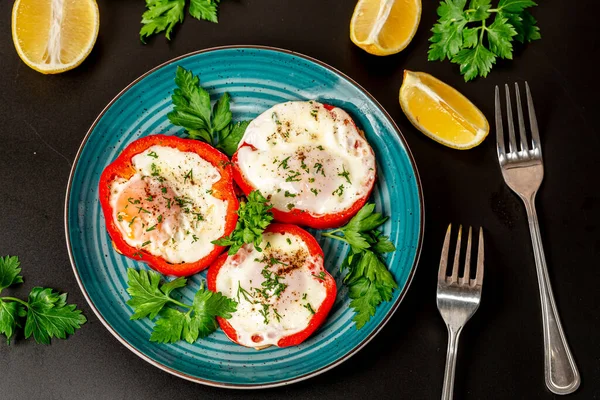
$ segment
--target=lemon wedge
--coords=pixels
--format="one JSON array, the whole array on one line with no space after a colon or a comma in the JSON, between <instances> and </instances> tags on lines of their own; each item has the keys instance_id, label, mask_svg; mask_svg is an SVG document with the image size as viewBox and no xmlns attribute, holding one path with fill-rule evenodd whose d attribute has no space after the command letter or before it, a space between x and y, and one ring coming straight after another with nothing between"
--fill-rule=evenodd
<instances>
[{"instance_id":1,"label":"lemon wedge","mask_svg":"<svg viewBox=\"0 0 600 400\"><path fill-rule=\"evenodd\" d=\"M382 56L397 53L407 47L415 34L421 17L421 0L359 0L353 14L350 25L350 38L356 45L371 54Z\"/></svg>"},{"instance_id":2,"label":"lemon wedge","mask_svg":"<svg viewBox=\"0 0 600 400\"><path fill-rule=\"evenodd\" d=\"M35 70L45 74L56 74L72 69L81 64L91 51L97 38L99 27L99 10L95 0L16 0L13 7L12 18L12 35L14 44L18 54L24 63Z\"/></svg>"},{"instance_id":3,"label":"lemon wedge","mask_svg":"<svg viewBox=\"0 0 600 400\"><path fill-rule=\"evenodd\" d=\"M480 144L489 133L489 124L482 112L463 95L454 88L426 73L405 70L404 77L399 96L400 104L404 112L413 125L423 133L438 142L451 148L464 150L472 148Z\"/></svg>"}]
</instances>

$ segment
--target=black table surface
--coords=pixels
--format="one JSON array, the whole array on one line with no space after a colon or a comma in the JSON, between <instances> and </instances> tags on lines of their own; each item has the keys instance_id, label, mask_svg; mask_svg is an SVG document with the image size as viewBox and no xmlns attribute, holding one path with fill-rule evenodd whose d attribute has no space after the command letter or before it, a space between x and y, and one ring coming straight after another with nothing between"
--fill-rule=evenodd
<instances>
[{"instance_id":1,"label":"black table surface","mask_svg":"<svg viewBox=\"0 0 600 400\"><path fill-rule=\"evenodd\" d=\"M582 376L582 386L572 399L600 399L600 302L598 286L600 279L600 193L598 186L600 139L597 128L598 103L597 65L591 61L597 45L597 16L594 0L544 1L534 10L543 38L516 52L513 62L499 62L488 78L465 83L454 64L427 61L429 31L436 19L437 1L424 0L421 24L410 46L398 55L374 57L354 46L349 39L349 23L355 1L223 0L219 25L187 18L169 43L161 35L142 45L137 37L144 5L142 0L98 0L102 24L94 50L78 69L56 76L45 76L28 68L18 58L11 39L10 20L12 1L1 0L0 13L0 255L19 255L26 282L9 293L24 297L33 285L49 286L69 293L70 299L82 308L90 321L66 341L56 340L48 347L20 337L10 347L0 340L0 399L260 398L389 398L434 399L440 397L448 334L435 303L436 279L440 249L448 222L485 227L486 237L486 274L481 307L466 327L461 338L455 387L457 399L547 399L555 397L544 386L541 317L535 267L524 208L519 199L504 185L496 159L494 129L482 145L470 151L456 151L437 144L414 129L398 106L398 93L404 69L428 72L452 85L472 100L493 124L494 85L528 80L534 97L543 144L545 176L537 204L550 275L562 321ZM368 346L340 366L308 381L264 391L236 391L196 385L157 369L127 350L105 329L85 301L72 272L65 243L63 205L68 176L78 147L95 117L120 90L149 69L172 58L199 49L232 44L260 44L289 49L315 57L345 72L375 96L399 125L415 157L424 189L426 214L424 245L415 279L394 317Z\"/></svg>"}]
</instances>

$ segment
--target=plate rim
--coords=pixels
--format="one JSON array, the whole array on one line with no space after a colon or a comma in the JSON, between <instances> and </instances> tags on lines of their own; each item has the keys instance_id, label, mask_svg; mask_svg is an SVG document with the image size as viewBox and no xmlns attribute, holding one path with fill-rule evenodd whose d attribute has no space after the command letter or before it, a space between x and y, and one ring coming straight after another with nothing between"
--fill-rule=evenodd
<instances>
[{"instance_id":1,"label":"plate rim","mask_svg":"<svg viewBox=\"0 0 600 400\"><path fill-rule=\"evenodd\" d=\"M309 379L332 369L346 361L365 347L383 328L387 324L399 307L410 287L418 266L423 245L425 213L422 184L415 160L406 140L397 124L377 99L358 83L346 74L324 62L305 54L277 47L260 45L226 45L212 47L194 51L176 57L162 63L149 70L134 80L119 92L102 110L95 119L82 140L73 162L69 175L65 197L64 214L65 236L70 263L79 287L91 309L102 324L117 340L141 359L162 370L185 380L214 387L233 389L263 389L284 386ZM338 359L318 369L296 377L268 383L252 384L234 384L215 381L201 378L184 373L152 359L129 343L105 320L85 289L74 260L73 251L70 240L69 219L69 203L74 174L84 148L97 124L113 104L131 88L146 77L159 69L186 58L200 54L225 50L244 50L242 49L263 50L277 52L298 57L316 64L343 78L368 97L384 116L392 125L404 147L414 172L418 192L420 217L418 241L414 260L404 288L392 306L379 325L364 339L355 347Z\"/></svg>"}]
</instances>

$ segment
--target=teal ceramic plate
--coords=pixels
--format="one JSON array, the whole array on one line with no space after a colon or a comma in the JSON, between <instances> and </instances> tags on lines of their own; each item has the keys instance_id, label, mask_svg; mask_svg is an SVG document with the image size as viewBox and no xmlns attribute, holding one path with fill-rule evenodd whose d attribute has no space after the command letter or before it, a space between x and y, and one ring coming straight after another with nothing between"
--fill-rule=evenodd
<instances>
[{"instance_id":1,"label":"teal ceramic plate","mask_svg":"<svg viewBox=\"0 0 600 400\"><path fill-rule=\"evenodd\" d=\"M350 78L317 60L289 51L252 46L215 48L194 53L170 61L148 72L123 90L102 112L93 124L79 149L68 184L65 213L67 243L74 272L87 301L108 330L129 349L146 361L177 376L207 385L238 388L263 388L293 383L319 374L341 363L365 346L388 321L405 294L414 273L420 250L423 232L423 201L419 178L412 156L398 128L378 102ZM392 300L379 306L375 316L360 331L355 328L339 266L348 249L343 243L322 238L318 231L312 231L324 249L326 266L338 282L338 297L326 323L314 335L299 346L290 348L269 348L259 351L240 346L229 341L220 330L208 337L193 344L181 343L166 345L149 342L152 324L148 319L129 321L132 311L127 304L126 271L127 267L142 268L147 266L119 255L113 249L106 230L98 198L98 183L101 172L129 143L142 136L158 133L182 136L182 129L171 125L166 116L171 108L170 98L177 64L200 75L203 86L215 97L226 91L231 94L234 120L251 119L273 105L284 101L313 99L343 108L351 114L375 150L379 166L379 177L372 196L379 210L391 218L383 227L398 249L387 257L387 263L399 286ZM191 286L182 293L189 302L205 273L191 277Z\"/></svg>"}]
</instances>

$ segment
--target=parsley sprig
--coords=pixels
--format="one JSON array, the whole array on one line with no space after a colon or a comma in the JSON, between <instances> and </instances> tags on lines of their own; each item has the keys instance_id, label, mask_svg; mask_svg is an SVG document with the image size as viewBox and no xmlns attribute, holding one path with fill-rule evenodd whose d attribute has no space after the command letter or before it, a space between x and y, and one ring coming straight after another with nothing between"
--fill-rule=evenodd
<instances>
[{"instance_id":1,"label":"parsley sprig","mask_svg":"<svg viewBox=\"0 0 600 400\"><path fill-rule=\"evenodd\" d=\"M530 42L541 38L537 22L527 9L537 5L533 0L499 0L497 8L492 8L491 0L471 0L466 9L467 0L443 0L437 10L439 20L432 29L433 35L430 39L431 43L428 56L429 61L438 60L442 61L447 58L452 62L460 65L460 71L466 82L480 76L487 76L498 57L505 59L512 59L513 47L513 40L523 43Z\"/></svg>"},{"instance_id":2,"label":"parsley sprig","mask_svg":"<svg viewBox=\"0 0 600 400\"><path fill-rule=\"evenodd\" d=\"M222 246L231 246L228 253L233 256L245 243L253 243L255 248L259 251L263 251L260 247L263 232L273 219L273 215L270 211L273 206L269 204L267 199L257 190L248 193L247 201L241 201L240 206L237 212L238 216L236 227L230 235L212 242L213 243Z\"/></svg>"},{"instance_id":3,"label":"parsley sprig","mask_svg":"<svg viewBox=\"0 0 600 400\"><path fill-rule=\"evenodd\" d=\"M131 268L127 269L128 285L127 291L132 298L126 303L133 308L134 314L129 318L133 320L147 317L152 320L156 319L149 341L163 343L172 343L182 340L192 343L213 333L218 327L216 316L228 319L237 307L237 302L217 292L212 292L205 288L203 280L194 297L193 303L189 305L181 302L172 296L174 290L185 287L187 282L186 278L181 277L169 282L162 282L162 276L155 271L137 270Z\"/></svg>"},{"instance_id":4,"label":"parsley sprig","mask_svg":"<svg viewBox=\"0 0 600 400\"><path fill-rule=\"evenodd\" d=\"M184 22L186 0L146 0L146 10L142 16L142 27L140 31L140 40L145 44L145 38L161 32L165 32L165 36L169 40L172 31L176 24ZM217 13L220 0L189 0L189 14L193 17L199 20L205 20L216 23L218 22Z\"/></svg>"},{"instance_id":5,"label":"parsley sprig","mask_svg":"<svg viewBox=\"0 0 600 400\"><path fill-rule=\"evenodd\" d=\"M9 344L19 328L24 328L25 339L33 336L35 341L42 344L49 344L53 337L65 339L68 334L72 334L86 322L86 318L74 305L66 303L67 293L61 294L49 288L33 287L26 301L13 297L0 297L0 334L5 335ZM0 257L0 292L9 287L23 282L19 259L15 256Z\"/></svg>"},{"instance_id":6,"label":"parsley sprig","mask_svg":"<svg viewBox=\"0 0 600 400\"><path fill-rule=\"evenodd\" d=\"M211 102L209 93L200 86L199 76L194 76L192 72L178 65L176 73L175 82L178 87L173 91L172 100L174 109L167 115L171 123L185 128L190 138L204 141L223 151L227 155L231 156L237 149L238 144L242 137L250 121L233 123L230 108L230 95L226 92L218 99L211 111Z\"/></svg>"},{"instance_id":7,"label":"parsley sprig","mask_svg":"<svg viewBox=\"0 0 600 400\"><path fill-rule=\"evenodd\" d=\"M393 290L397 288L396 281L383 262L381 254L395 251L395 247L388 237L376 229L388 219L381 214L374 211L376 205L368 202L345 226L322 234L323 236L348 243L351 248L342 264L341 270L349 270L343 281L349 288L350 305L356 313L353 319L358 329L362 328L370 319L375 314L376 308L382 301L391 301Z\"/></svg>"}]
</instances>

